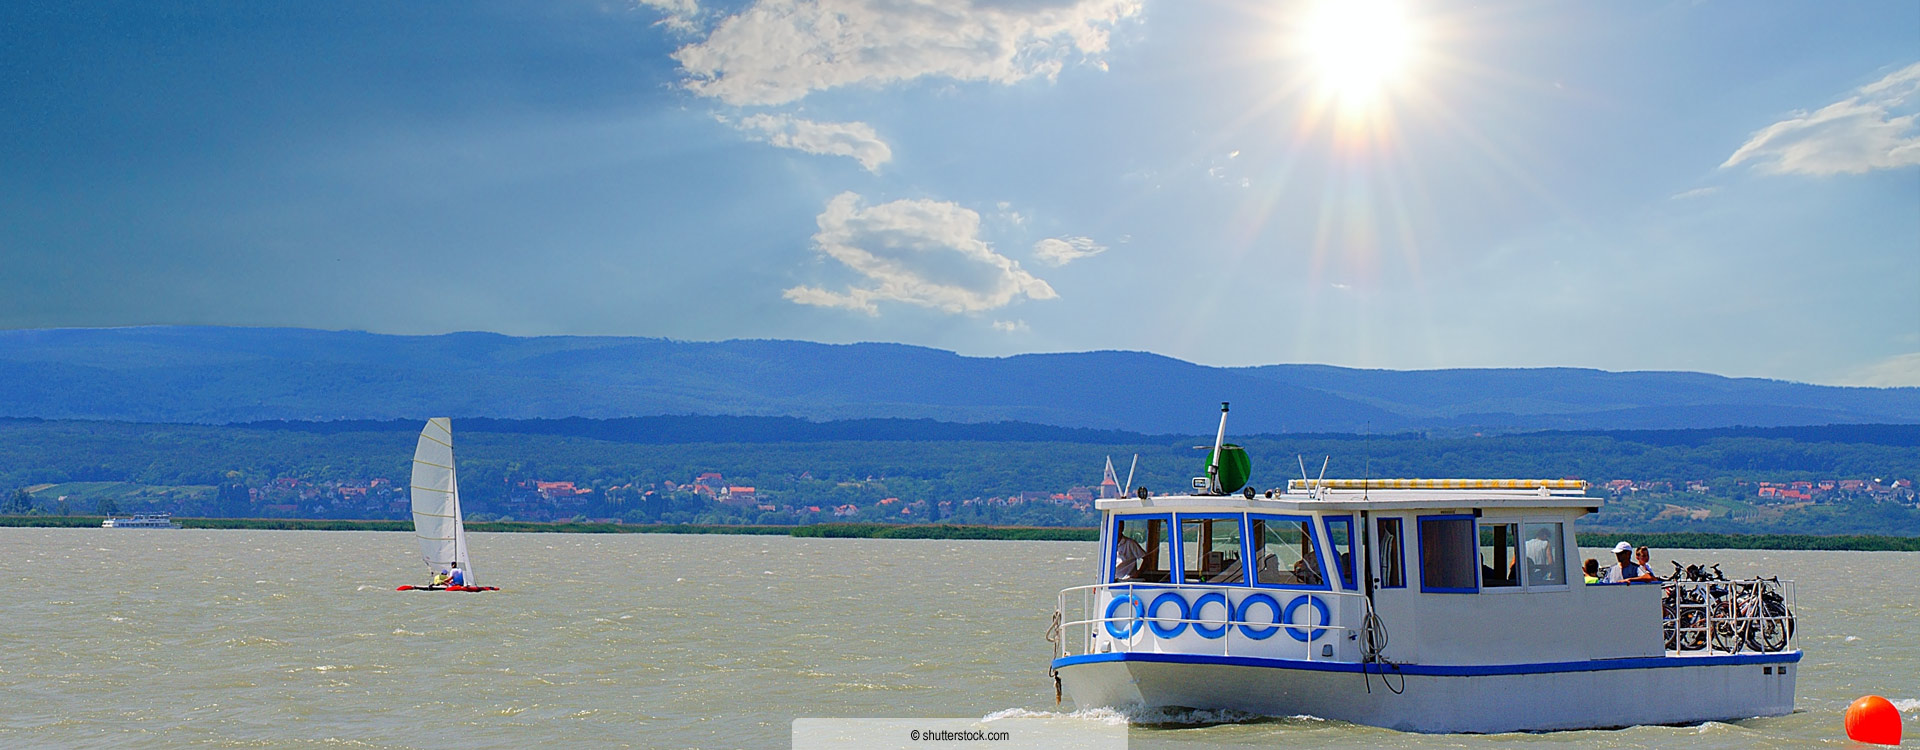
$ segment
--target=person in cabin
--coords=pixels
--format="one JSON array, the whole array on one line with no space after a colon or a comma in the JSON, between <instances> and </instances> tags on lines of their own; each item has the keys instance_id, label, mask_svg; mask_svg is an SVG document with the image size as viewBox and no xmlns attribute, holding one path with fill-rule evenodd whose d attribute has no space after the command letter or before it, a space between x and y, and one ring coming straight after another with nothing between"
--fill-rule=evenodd
<instances>
[{"instance_id":1,"label":"person in cabin","mask_svg":"<svg viewBox=\"0 0 1920 750\"><path fill-rule=\"evenodd\" d=\"M1123 581L1132 579L1146 554L1145 548L1137 541L1127 536L1121 535L1116 543L1115 550L1114 581Z\"/></svg>"},{"instance_id":2,"label":"person in cabin","mask_svg":"<svg viewBox=\"0 0 1920 750\"><path fill-rule=\"evenodd\" d=\"M1540 583L1558 583L1564 567L1558 563L1558 551L1551 543L1551 532L1543 527L1536 531L1534 538L1524 541L1523 553L1528 565L1528 579Z\"/></svg>"},{"instance_id":3,"label":"person in cabin","mask_svg":"<svg viewBox=\"0 0 1920 750\"><path fill-rule=\"evenodd\" d=\"M1585 560L1583 567L1584 577L1584 583L1589 584L1595 584L1600 582L1600 570L1598 561L1594 558L1589 558Z\"/></svg>"},{"instance_id":4,"label":"person in cabin","mask_svg":"<svg viewBox=\"0 0 1920 750\"><path fill-rule=\"evenodd\" d=\"M1543 527L1536 531L1534 538L1525 542L1524 553L1529 563L1534 566L1543 567L1549 566L1556 561L1554 551L1550 542L1551 534L1547 528Z\"/></svg>"},{"instance_id":5,"label":"person in cabin","mask_svg":"<svg viewBox=\"0 0 1920 750\"><path fill-rule=\"evenodd\" d=\"M1294 564L1292 569L1297 583L1308 585L1319 585L1322 581L1317 562L1310 548L1303 550L1301 559Z\"/></svg>"},{"instance_id":6,"label":"person in cabin","mask_svg":"<svg viewBox=\"0 0 1920 750\"><path fill-rule=\"evenodd\" d=\"M461 569L459 563L456 561L451 564L451 569L449 575L448 585L455 586L464 586L466 580L465 573Z\"/></svg>"}]
</instances>

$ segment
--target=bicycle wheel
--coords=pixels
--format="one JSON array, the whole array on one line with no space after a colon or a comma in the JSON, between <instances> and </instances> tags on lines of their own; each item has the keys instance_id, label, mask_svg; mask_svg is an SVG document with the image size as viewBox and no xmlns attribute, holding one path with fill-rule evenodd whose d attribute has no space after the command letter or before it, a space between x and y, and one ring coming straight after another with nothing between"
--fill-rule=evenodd
<instances>
[{"instance_id":1,"label":"bicycle wheel","mask_svg":"<svg viewBox=\"0 0 1920 750\"><path fill-rule=\"evenodd\" d=\"M1749 644L1754 650L1765 653L1771 653L1785 650L1788 641L1786 627L1781 622L1769 619L1762 622L1750 630L1747 640Z\"/></svg>"},{"instance_id":2,"label":"bicycle wheel","mask_svg":"<svg viewBox=\"0 0 1920 750\"><path fill-rule=\"evenodd\" d=\"M1744 645L1746 638L1743 628L1727 622L1716 622L1713 628L1712 639L1714 649L1728 653L1738 653Z\"/></svg>"},{"instance_id":3,"label":"bicycle wheel","mask_svg":"<svg viewBox=\"0 0 1920 750\"><path fill-rule=\"evenodd\" d=\"M1708 637L1704 630L1705 614L1697 609L1683 608L1679 617L1676 637L1679 650L1686 651L1701 650L1705 645Z\"/></svg>"},{"instance_id":4,"label":"bicycle wheel","mask_svg":"<svg viewBox=\"0 0 1920 750\"><path fill-rule=\"evenodd\" d=\"M1758 640L1753 645L1756 650L1766 652L1776 652L1786 650L1792 629L1792 617L1783 605L1768 602L1764 608L1766 616L1758 630Z\"/></svg>"}]
</instances>

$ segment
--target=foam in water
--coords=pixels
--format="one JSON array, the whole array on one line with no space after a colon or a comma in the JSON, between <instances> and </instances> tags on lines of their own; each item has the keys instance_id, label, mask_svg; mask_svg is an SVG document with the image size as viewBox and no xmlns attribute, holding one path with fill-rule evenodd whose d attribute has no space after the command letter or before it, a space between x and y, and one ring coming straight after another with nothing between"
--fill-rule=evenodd
<instances>
[{"instance_id":1,"label":"foam in water","mask_svg":"<svg viewBox=\"0 0 1920 750\"><path fill-rule=\"evenodd\" d=\"M1101 707L1067 712L1053 712L1016 708L1002 710L983 717L983 721L1013 718L1066 718L1099 721L1108 724L1128 724L1166 726L1206 726L1264 721L1275 717L1226 709L1197 709L1141 708L1119 709ZM1295 720L1324 721L1318 717L1299 715L1286 718Z\"/></svg>"},{"instance_id":2,"label":"foam in water","mask_svg":"<svg viewBox=\"0 0 1920 750\"><path fill-rule=\"evenodd\" d=\"M1898 711L1903 713L1907 712L1920 711L1920 699L1901 699L1891 701L1891 703Z\"/></svg>"}]
</instances>

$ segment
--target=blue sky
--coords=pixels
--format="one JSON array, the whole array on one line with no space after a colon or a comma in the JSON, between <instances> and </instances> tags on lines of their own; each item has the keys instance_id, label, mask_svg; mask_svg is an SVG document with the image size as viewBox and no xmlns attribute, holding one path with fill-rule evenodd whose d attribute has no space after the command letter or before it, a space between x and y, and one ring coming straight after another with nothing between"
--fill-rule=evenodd
<instances>
[{"instance_id":1,"label":"blue sky","mask_svg":"<svg viewBox=\"0 0 1920 750\"><path fill-rule=\"evenodd\" d=\"M980 355L1132 348L1218 366L1297 362L1392 368L1547 366L1689 370L1835 384L1920 386L1920 3L1378 2L1328 21L1324 5L1257 0L828 0L400 3L36 2L0 3L0 326L277 325L414 333L457 331L906 342Z\"/></svg>"}]
</instances>

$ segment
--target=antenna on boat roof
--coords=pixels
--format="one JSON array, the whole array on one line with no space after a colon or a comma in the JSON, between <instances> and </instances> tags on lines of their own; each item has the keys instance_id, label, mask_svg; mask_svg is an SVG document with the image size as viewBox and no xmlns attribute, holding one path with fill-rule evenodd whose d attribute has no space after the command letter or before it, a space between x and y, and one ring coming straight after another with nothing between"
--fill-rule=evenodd
<instances>
[{"instance_id":1,"label":"antenna on boat roof","mask_svg":"<svg viewBox=\"0 0 1920 750\"><path fill-rule=\"evenodd\" d=\"M1138 455L1136 452L1133 456L1126 485L1126 492L1122 493L1122 497L1133 494L1133 483L1135 471L1137 467Z\"/></svg>"},{"instance_id":2,"label":"antenna on boat roof","mask_svg":"<svg viewBox=\"0 0 1920 750\"><path fill-rule=\"evenodd\" d=\"M1303 454L1297 454L1297 459L1299 463L1303 483L1310 483L1311 479L1310 475L1308 474L1304 464L1304 458Z\"/></svg>"},{"instance_id":3,"label":"antenna on boat roof","mask_svg":"<svg viewBox=\"0 0 1920 750\"><path fill-rule=\"evenodd\" d=\"M1314 481L1314 490L1317 493L1323 484L1326 471L1330 463L1330 455L1325 457L1324 456L1322 469L1320 471L1319 478Z\"/></svg>"},{"instance_id":4,"label":"antenna on boat roof","mask_svg":"<svg viewBox=\"0 0 1920 750\"><path fill-rule=\"evenodd\" d=\"M1207 489L1210 494L1222 494L1222 487L1219 471L1226 419L1230 403L1223 401L1221 405L1221 416L1216 438L1207 468Z\"/></svg>"},{"instance_id":5,"label":"antenna on boat roof","mask_svg":"<svg viewBox=\"0 0 1920 750\"><path fill-rule=\"evenodd\" d=\"M1369 498L1370 492L1370 483L1371 477L1370 472L1371 442L1370 419L1365 423L1366 447L1365 456L1363 466L1363 501Z\"/></svg>"}]
</instances>

